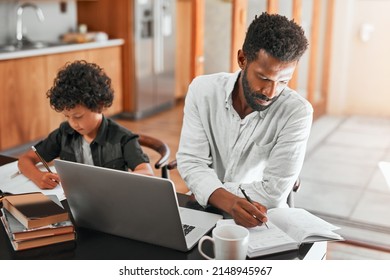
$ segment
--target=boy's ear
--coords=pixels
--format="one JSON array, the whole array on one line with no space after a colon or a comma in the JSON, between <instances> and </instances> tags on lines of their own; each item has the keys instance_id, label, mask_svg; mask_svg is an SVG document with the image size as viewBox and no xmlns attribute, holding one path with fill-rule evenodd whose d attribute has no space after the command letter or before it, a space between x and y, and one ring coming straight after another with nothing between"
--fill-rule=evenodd
<instances>
[{"instance_id":1,"label":"boy's ear","mask_svg":"<svg viewBox=\"0 0 390 280\"><path fill-rule=\"evenodd\" d=\"M245 69L247 61L244 53L243 50L240 49L239 51L238 49L237 60L239 66L242 70Z\"/></svg>"}]
</instances>

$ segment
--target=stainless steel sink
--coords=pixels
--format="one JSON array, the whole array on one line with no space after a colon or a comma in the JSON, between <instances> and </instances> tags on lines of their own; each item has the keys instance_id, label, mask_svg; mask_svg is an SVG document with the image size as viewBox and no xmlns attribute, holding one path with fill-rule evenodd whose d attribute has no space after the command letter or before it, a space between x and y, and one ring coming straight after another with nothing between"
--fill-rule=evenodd
<instances>
[{"instance_id":1,"label":"stainless steel sink","mask_svg":"<svg viewBox=\"0 0 390 280\"><path fill-rule=\"evenodd\" d=\"M66 45L66 43L58 42L34 41L36 42L31 42L25 43L21 45L17 44L14 44L0 45L0 52L12 52L26 50L40 49L45 48L57 46Z\"/></svg>"}]
</instances>

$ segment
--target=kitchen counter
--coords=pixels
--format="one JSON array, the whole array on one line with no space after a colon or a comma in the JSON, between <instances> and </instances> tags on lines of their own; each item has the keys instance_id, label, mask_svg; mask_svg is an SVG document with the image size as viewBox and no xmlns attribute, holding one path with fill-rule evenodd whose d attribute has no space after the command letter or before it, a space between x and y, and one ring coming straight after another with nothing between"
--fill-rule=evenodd
<instances>
[{"instance_id":1,"label":"kitchen counter","mask_svg":"<svg viewBox=\"0 0 390 280\"><path fill-rule=\"evenodd\" d=\"M37 56L62 53L76 51L94 49L124 45L124 39L112 39L107 41L97 42L82 43L68 44L60 45L34 49L22 50L4 52L0 52L0 60L5 60L23 58Z\"/></svg>"}]
</instances>

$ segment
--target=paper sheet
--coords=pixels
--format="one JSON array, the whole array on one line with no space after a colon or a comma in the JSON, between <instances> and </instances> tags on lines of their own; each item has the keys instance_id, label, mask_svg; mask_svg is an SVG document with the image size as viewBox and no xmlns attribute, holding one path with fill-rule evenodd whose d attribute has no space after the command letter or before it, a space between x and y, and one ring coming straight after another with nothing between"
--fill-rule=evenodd
<instances>
[{"instance_id":1,"label":"paper sheet","mask_svg":"<svg viewBox=\"0 0 390 280\"><path fill-rule=\"evenodd\" d=\"M60 201L66 199L61 185L57 185L54 189L46 190L41 189L37 186L30 180L22 174L14 175L18 172L17 161L16 161L0 166L0 189L4 192L9 192L13 194L17 194L33 192L41 192L46 195L56 195ZM55 171L55 167L50 167L54 173ZM45 169L42 165L42 170L46 170Z\"/></svg>"}]
</instances>

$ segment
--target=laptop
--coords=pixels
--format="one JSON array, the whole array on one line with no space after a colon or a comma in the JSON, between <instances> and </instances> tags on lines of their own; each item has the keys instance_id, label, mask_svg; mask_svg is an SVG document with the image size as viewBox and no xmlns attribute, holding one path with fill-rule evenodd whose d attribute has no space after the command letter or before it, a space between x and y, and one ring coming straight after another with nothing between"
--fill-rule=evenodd
<instances>
[{"instance_id":1,"label":"laptop","mask_svg":"<svg viewBox=\"0 0 390 280\"><path fill-rule=\"evenodd\" d=\"M171 180L83 164L56 159L54 162L56 170L60 177L62 186L75 222L78 227L84 227L115 235L166 247L186 252L195 246L201 237L210 231L222 217L222 215L180 207L179 208L174 185Z\"/></svg>"}]
</instances>

